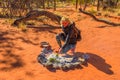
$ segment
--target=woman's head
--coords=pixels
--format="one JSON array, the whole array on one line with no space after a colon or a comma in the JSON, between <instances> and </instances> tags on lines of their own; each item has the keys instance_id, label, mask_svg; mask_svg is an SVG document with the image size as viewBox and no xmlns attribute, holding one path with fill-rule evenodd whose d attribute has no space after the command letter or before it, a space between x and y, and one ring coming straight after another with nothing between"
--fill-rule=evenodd
<instances>
[{"instance_id":1,"label":"woman's head","mask_svg":"<svg viewBox=\"0 0 120 80\"><path fill-rule=\"evenodd\" d=\"M68 18L62 17L61 21L60 22L62 26L66 27L71 24L72 24L72 20L71 22Z\"/></svg>"}]
</instances>

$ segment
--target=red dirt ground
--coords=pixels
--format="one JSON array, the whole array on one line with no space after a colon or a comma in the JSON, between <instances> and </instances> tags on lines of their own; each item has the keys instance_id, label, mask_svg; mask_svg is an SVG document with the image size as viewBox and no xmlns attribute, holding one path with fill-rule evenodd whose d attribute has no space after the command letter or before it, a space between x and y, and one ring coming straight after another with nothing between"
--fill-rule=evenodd
<instances>
[{"instance_id":1,"label":"red dirt ground","mask_svg":"<svg viewBox=\"0 0 120 80\"><path fill-rule=\"evenodd\" d=\"M39 47L39 43L43 41L46 41L50 43L55 50L58 46L55 39L56 34L60 32L62 30L56 27L53 28L42 25L42 24L37 27L30 28L29 27L27 32L22 32L21 30L14 27L10 26L10 24L6 23L4 19L0 19L0 80L120 80L120 36L120 26L116 27L108 25L98 22L95 21L90 17L78 12L73 10L68 10L67 12L66 10L60 11L59 9L59 13L60 13L67 16L73 20L74 22L75 20L76 25L82 32L81 31L82 37L82 41L78 42L76 52L81 53L86 53L91 56L90 57L88 64L87 66L82 65L82 67L77 69L65 71L59 70L49 70L47 69L37 62L37 57L40 52L41 48ZM116 21L120 22L120 19Z\"/></svg>"}]
</instances>

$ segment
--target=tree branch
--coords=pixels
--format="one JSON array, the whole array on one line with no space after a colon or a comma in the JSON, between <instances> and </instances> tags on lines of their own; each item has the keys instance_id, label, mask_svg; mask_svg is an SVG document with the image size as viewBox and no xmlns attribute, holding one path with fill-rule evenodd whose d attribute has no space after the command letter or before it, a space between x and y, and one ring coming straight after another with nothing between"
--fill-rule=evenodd
<instances>
[{"instance_id":1,"label":"tree branch","mask_svg":"<svg viewBox=\"0 0 120 80\"><path fill-rule=\"evenodd\" d=\"M33 10L34 11L30 11L27 15L26 13L26 16L15 20L12 25L14 26L18 26L20 22L24 22L30 20L32 20L40 16L46 16L51 19L51 20L56 21L59 23L60 23L61 17L62 16L60 16L48 11L44 11L43 9L43 11Z\"/></svg>"},{"instance_id":2,"label":"tree branch","mask_svg":"<svg viewBox=\"0 0 120 80\"><path fill-rule=\"evenodd\" d=\"M79 11L83 13L84 14L88 15L94 19L95 20L99 22L101 22L114 26L120 26L120 23L116 23L104 20L99 19L97 18L92 14L88 12L84 11L80 8L79 7Z\"/></svg>"}]
</instances>

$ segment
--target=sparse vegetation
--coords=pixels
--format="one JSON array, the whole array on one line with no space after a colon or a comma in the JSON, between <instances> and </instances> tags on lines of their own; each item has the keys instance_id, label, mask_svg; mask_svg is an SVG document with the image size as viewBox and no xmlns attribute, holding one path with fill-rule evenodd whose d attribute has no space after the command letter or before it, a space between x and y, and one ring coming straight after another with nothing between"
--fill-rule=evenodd
<instances>
[{"instance_id":1,"label":"sparse vegetation","mask_svg":"<svg viewBox=\"0 0 120 80\"><path fill-rule=\"evenodd\" d=\"M18 28L22 30L24 32L28 31L27 30L27 28L25 24L24 23L20 23L18 26Z\"/></svg>"},{"instance_id":2,"label":"sparse vegetation","mask_svg":"<svg viewBox=\"0 0 120 80\"><path fill-rule=\"evenodd\" d=\"M105 0L52 0L54 1L50 0L45 0L47 1L43 0L44 1L38 0L33 0L35 1L29 0L31 1L23 0L17 0L19 1L13 0L12 1L10 0L11 1L0 0L0 16L5 17L11 17L9 18L15 17L19 17L23 16L27 13L32 10L38 10L45 9L45 8L49 9L54 8L52 9L57 10L57 8L69 8L69 6L75 6L76 4L76 8L80 8L77 6L79 6L85 10L89 8L93 7L97 10L92 9L88 10L90 12L94 14L99 10L102 10L103 7L104 10L109 9L110 12L115 12L115 9L120 7L119 4L120 4L120 0L114 0L116 1L110 0L111 1L107 0L103 1Z\"/></svg>"},{"instance_id":3,"label":"sparse vegetation","mask_svg":"<svg viewBox=\"0 0 120 80\"><path fill-rule=\"evenodd\" d=\"M22 17L18 18L18 16L13 18L13 17L2 15L3 12L1 10L0 25L0 80L67 80L65 79L72 80L120 80L119 73L120 75L119 66L120 58L119 60L120 52L120 36L119 38L120 30L120 26L115 27L114 25L109 25L105 23L101 22L97 22L100 21L109 22L120 23L120 10L117 8L111 8L116 12L111 12L111 11L107 9L103 11L102 9L102 5L100 5L100 8L98 12L97 9L97 0L86 0L92 2L87 2L87 9L83 10L84 4L84 0L79 0L83 2L81 5L82 10L90 13L93 15L92 17L81 12L77 10L71 1L75 2L75 0L64 0L64 4L62 8L61 6L62 6L61 2L57 2L56 7L56 11L53 10L53 3L50 3L50 10L48 5L47 7L47 2L47 1L51 1L53 2L55 0L44 0L45 2L45 8L48 7L49 8L44 10L60 15L67 17L75 22L76 26L81 32L82 39L81 41L77 43L76 49L76 53L74 54L70 53L71 56L76 55L73 57L82 56L82 54L88 54L90 57L89 61L88 59L88 64L80 65L75 69L72 67L68 70L62 71L62 69L58 70L51 68L53 69L47 69L37 62L37 55L39 55L41 50L42 50L39 43L45 41L50 43L52 49L56 52L55 54L58 54L57 53L59 49L58 45L56 41L56 35L62 31L60 24L55 25L55 21L48 18L44 16L36 16L35 13L32 17L35 19L31 19L30 15L29 14L26 20L20 21L19 25L14 27L10 25L16 20L25 17L25 16L27 12L23 12ZM42 9L43 11L43 4L38 3L38 7L34 1L38 2L43 0L28 0L30 2L34 2L29 4L31 5L29 6L33 8L32 10L36 9L38 11ZM20 0L0 0L1 1L22 1ZM49 60L52 62L61 63L59 62L54 59ZM102 15L97 16L95 15L99 13ZM95 5L93 2L91 1L95 1ZM47 23L48 25L43 25ZM79 9L79 5L78 3L78 7ZM61 0L56 0L59 1ZM117 0L112 0L115 1ZM18 11L20 10L15 10ZM16 14L18 15L19 13ZM29 16L29 21L28 19ZM9 75L12 74L11 76Z\"/></svg>"}]
</instances>

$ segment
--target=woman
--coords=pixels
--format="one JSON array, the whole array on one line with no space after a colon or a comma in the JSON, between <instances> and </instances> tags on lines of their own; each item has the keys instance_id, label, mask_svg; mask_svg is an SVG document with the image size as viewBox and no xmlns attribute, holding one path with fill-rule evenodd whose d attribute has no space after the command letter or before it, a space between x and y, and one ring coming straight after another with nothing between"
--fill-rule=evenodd
<instances>
[{"instance_id":1,"label":"woman","mask_svg":"<svg viewBox=\"0 0 120 80\"><path fill-rule=\"evenodd\" d=\"M75 27L75 23L71 21L67 18L62 17L61 21L60 24L61 22L61 27L63 32L58 34L57 33L56 39L58 44L60 48L59 51L59 53L63 53L66 54L70 49L72 54L73 53L75 52L75 48L78 40L77 41L78 34L76 30L74 28L78 29ZM62 46L61 41L61 39L64 43Z\"/></svg>"}]
</instances>

